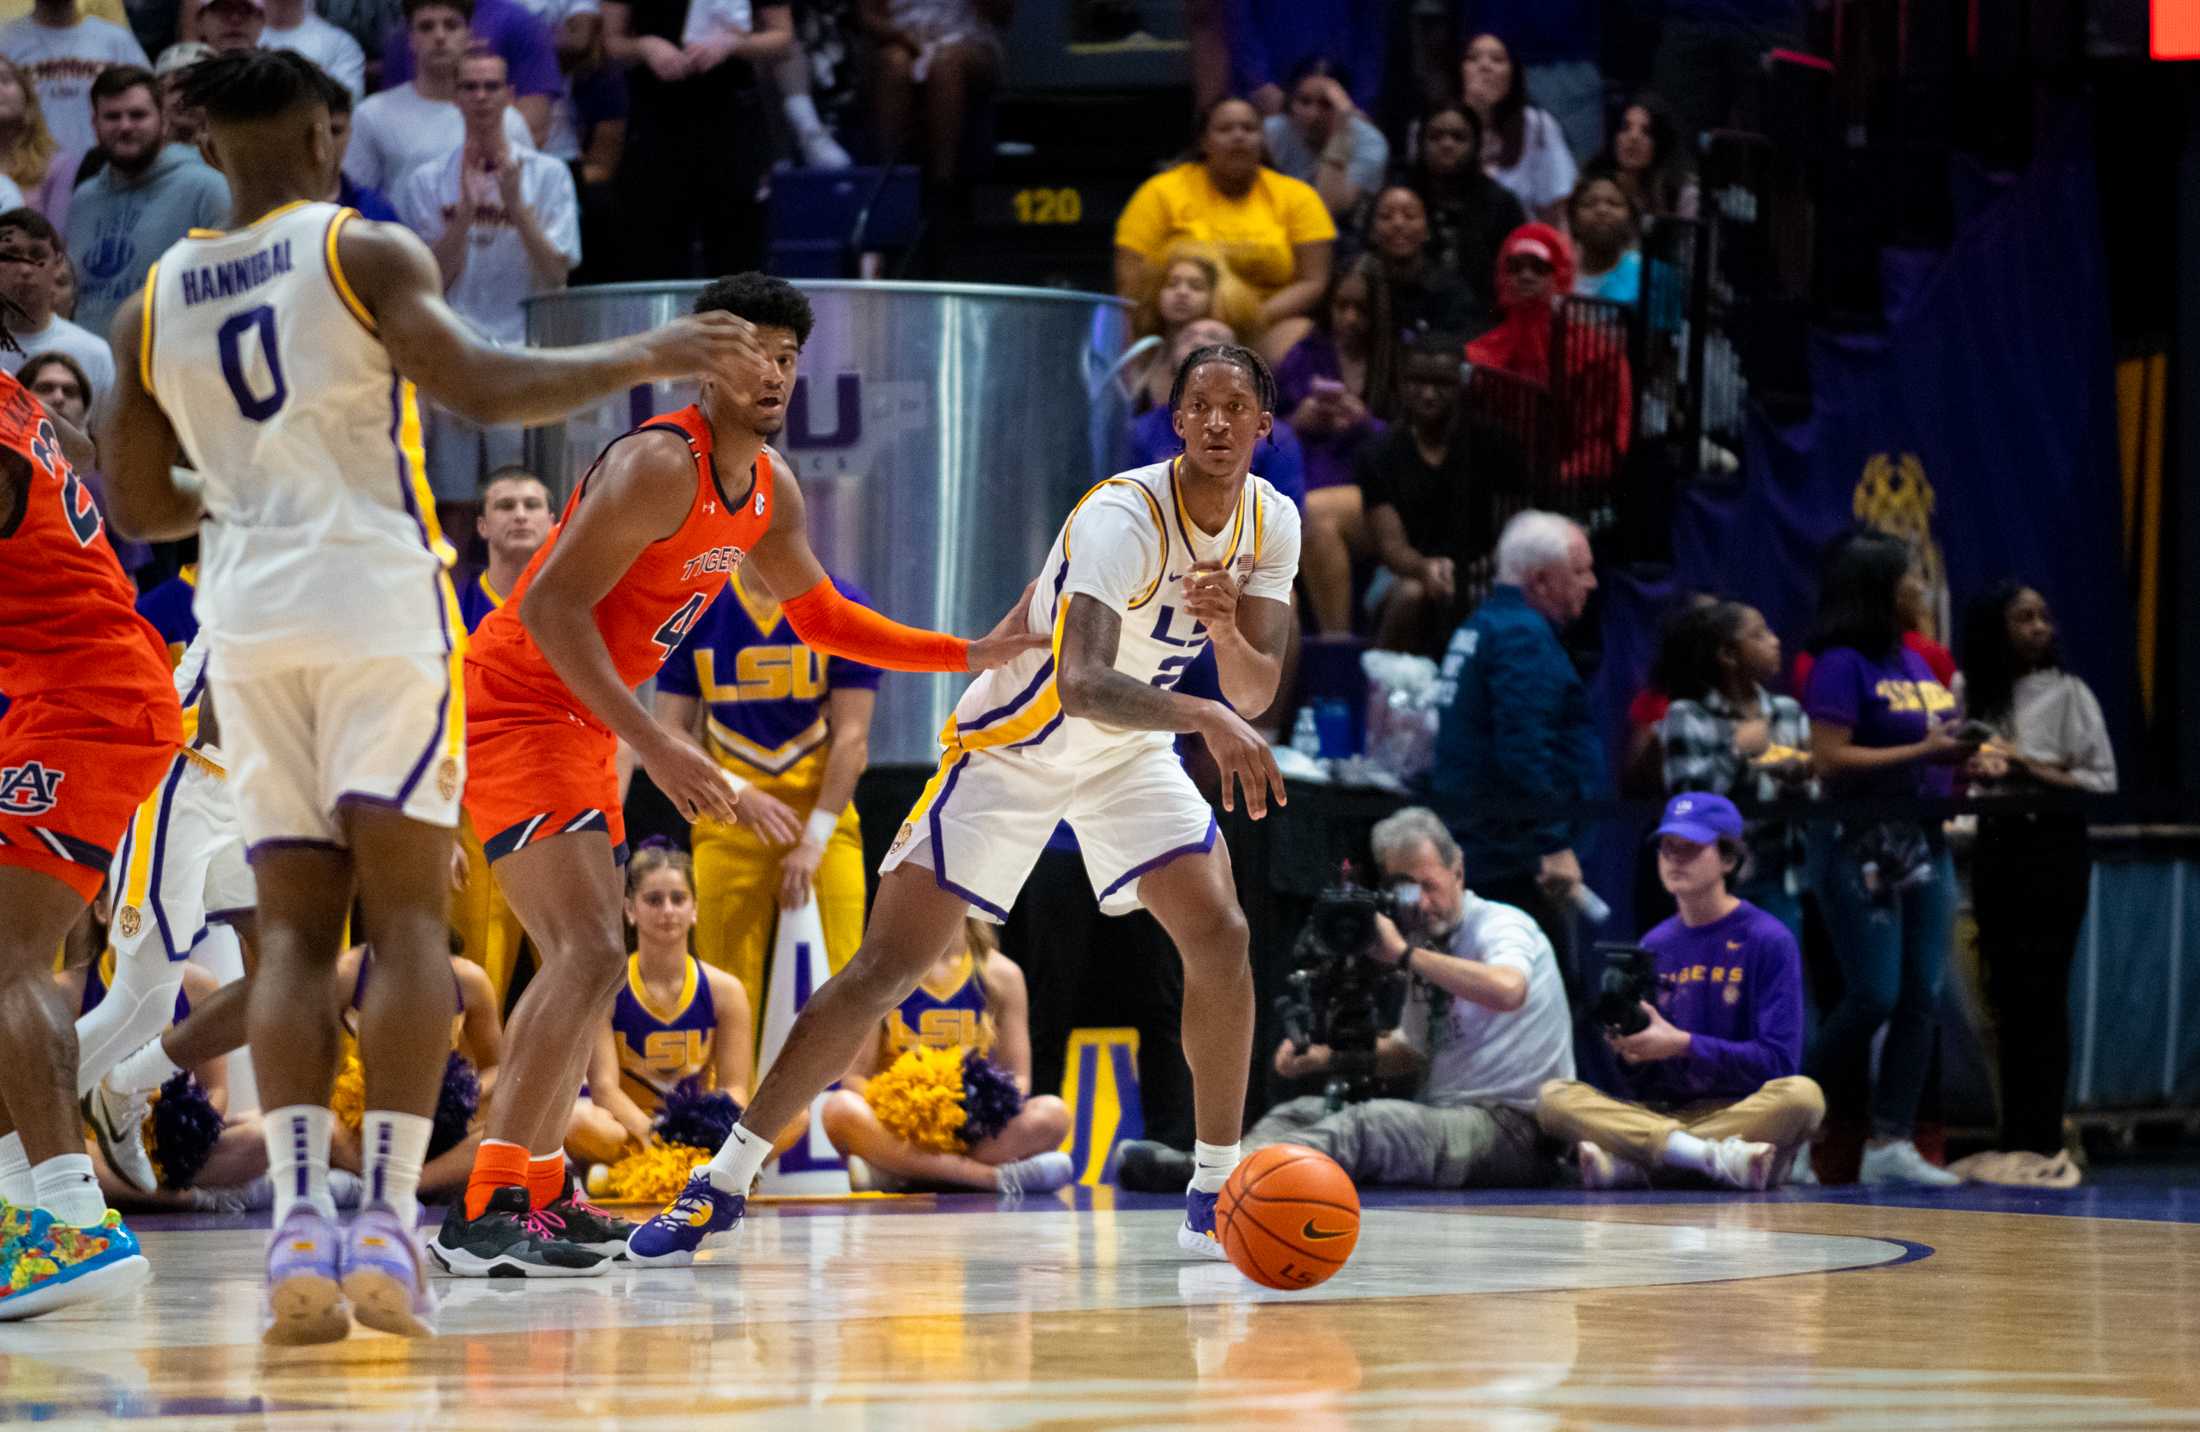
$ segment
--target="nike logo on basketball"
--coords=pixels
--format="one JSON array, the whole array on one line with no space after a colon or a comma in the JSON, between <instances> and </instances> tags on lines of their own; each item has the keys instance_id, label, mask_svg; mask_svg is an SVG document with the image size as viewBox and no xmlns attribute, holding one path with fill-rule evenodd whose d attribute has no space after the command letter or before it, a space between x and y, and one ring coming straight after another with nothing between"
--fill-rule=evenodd
<instances>
[{"instance_id":1,"label":"nike logo on basketball","mask_svg":"<svg viewBox=\"0 0 2200 1432\"><path fill-rule=\"evenodd\" d=\"M1302 1228L1302 1237L1311 1241L1326 1241L1344 1237L1350 1231L1345 1229L1333 1230L1318 1230L1314 1219L1308 1218Z\"/></svg>"}]
</instances>

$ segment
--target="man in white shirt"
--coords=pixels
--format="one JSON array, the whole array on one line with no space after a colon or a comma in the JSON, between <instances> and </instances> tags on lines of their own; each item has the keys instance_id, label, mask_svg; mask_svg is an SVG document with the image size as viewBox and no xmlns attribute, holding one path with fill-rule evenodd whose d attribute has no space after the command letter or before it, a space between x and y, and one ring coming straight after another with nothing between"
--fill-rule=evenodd
<instances>
[{"instance_id":1,"label":"man in white shirt","mask_svg":"<svg viewBox=\"0 0 2200 1432\"><path fill-rule=\"evenodd\" d=\"M200 36L219 55L257 48L288 50L304 56L341 83L356 101L365 90L365 53L351 36L313 13L307 0L190 0L198 6Z\"/></svg>"},{"instance_id":2,"label":"man in white shirt","mask_svg":"<svg viewBox=\"0 0 2200 1432\"><path fill-rule=\"evenodd\" d=\"M1378 1076L1422 1076L1414 1099L1372 1098L1329 1111L1321 1094L1290 1099L1269 1110L1243 1139L1245 1151L1283 1141L1310 1146L1334 1158L1357 1183L1441 1188L1541 1186L1552 1181L1557 1165L1535 1119L1537 1094L1545 1080L1573 1078L1572 1023L1552 946L1532 919L1514 907L1481 899L1465 888L1459 849L1439 817L1413 806L1378 822L1371 837L1377 861L1389 881L1410 881L1419 889L1419 943L1408 941L1388 917L1375 916L1375 942L1363 957L1404 970L1412 979L1397 1028L1379 1036L1372 1056ZM1151 1142L1125 1143L1118 1177L1126 1188L1164 1190L1180 1181L1190 1156ZM1275 1069L1287 1078L1330 1071L1332 1051L1318 1045L1299 1050L1287 1038L1276 1050Z\"/></svg>"},{"instance_id":3,"label":"man in white shirt","mask_svg":"<svg viewBox=\"0 0 2200 1432\"><path fill-rule=\"evenodd\" d=\"M445 0L406 0L406 27L417 73L412 81L371 95L358 106L342 170L356 184L388 194L415 168L458 149L465 135L465 123L456 103L458 63L473 43L466 9ZM532 149L532 133L517 109L507 106L502 129L512 149Z\"/></svg>"},{"instance_id":4,"label":"man in white shirt","mask_svg":"<svg viewBox=\"0 0 2200 1432\"><path fill-rule=\"evenodd\" d=\"M0 29L0 51L14 62L37 90L47 126L62 150L82 153L96 147L89 86L102 70L113 64L148 65L149 59L129 29L81 14L75 0L36 0L31 14Z\"/></svg>"},{"instance_id":5,"label":"man in white shirt","mask_svg":"<svg viewBox=\"0 0 2200 1432\"><path fill-rule=\"evenodd\" d=\"M8 373L18 373L26 357L56 351L78 362L93 388L86 399L95 409L111 390L115 374L111 351L105 339L55 314L54 269L63 252L60 234L35 209L19 207L0 214L0 293L17 311L7 312L7 330L21 352L0 355Z\"/></svg>"},{"instance_id":6,"label":"man in white shirt","mask_svg":"<svg viewBox=\"0 0 2200 1432\"><path fill-rule=\"evenodd\" d=\"M522 345L526 338L523 300L532 293L562 288L581 256L576 192L569 167L511 138L503 121L513 112L505 60L493 51L476 49L459 62L456 83L464 136L450 152L411 170L390 197L403 222L431 246L452 308L497 342ZM481 429L437 407L429 412L427 455L431 486L439 499L457 503L473 498L485 473L521 460L521 428Z\"/></svg>"}]
</instances>

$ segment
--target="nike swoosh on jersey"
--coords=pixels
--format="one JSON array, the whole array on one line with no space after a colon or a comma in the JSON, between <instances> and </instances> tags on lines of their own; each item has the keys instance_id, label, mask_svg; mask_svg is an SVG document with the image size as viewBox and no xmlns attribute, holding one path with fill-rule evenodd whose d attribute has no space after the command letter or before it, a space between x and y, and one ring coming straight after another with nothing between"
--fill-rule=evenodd
<instances>
[{"instance_id":1,"label":"nike swoosh on jersey","mask_svg":"<svg viewBox=\"0 0 2200 1432\"><path fill-rule=\"evenodd\" d=\"M1314 1219L1309 1218L1302 1228L1302 1236L1311 1241L1329 1241L1346 1236L1350 1230L1345 1229L1331 1230L1318 1229Z\"/></svg>"}]
</instances>

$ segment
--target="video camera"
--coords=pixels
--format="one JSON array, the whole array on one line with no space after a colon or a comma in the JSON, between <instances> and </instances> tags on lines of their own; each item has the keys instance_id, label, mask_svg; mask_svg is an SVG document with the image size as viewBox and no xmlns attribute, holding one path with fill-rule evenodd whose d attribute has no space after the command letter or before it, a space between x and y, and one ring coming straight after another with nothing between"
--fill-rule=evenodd
<instances>
[{"instance_id":1,"label":"video camera","mask_svg":"<svg viewBox=\"0 0 2200 1432\"><path fill-rule=\"evenodd\" d=\"M1376 915L1384 915L1408 931L1417 922L1418 902L1388 891L1370 890L1353 883L1348 867L1339 885L1320 894L1294 948L1293 969L1274 1005L1290 1042L1300 1053L1314 1045L1326 1046L1333 1054L1324 1096L1330 1112L1376 1094L1375 1049L1378 1037L1390 1027L1388 997L1407 976L1369 957L1377 944Z\"/></svg>"},{"instance_id":2,"label":"video camera","mask_svg":"<svg viewBox=\"0 0 2200 1432\"><path fill-rule=\"evenodd\" d=\"M1618 942L1598 942L1594 948L1605 957L1599 987L1591 1008L1591 1018L1611 1035L1619 1038L1638 1033L1649 1026L1649 1018L1640 1006L1646 1002L1654 1004L1661 988L1654 952L1637 945Z\"/></svg>"}]
</instances>

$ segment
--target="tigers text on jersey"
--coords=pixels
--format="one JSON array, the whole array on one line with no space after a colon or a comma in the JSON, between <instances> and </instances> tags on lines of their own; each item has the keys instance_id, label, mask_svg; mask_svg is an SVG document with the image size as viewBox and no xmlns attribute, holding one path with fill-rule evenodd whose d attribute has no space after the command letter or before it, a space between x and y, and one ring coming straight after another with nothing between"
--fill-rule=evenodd
<instances>
[{"instance_id":1,"label":"tigers text on jersey","mask_svg":"<svg viewBox=\"0 0 2200 1432\"><path fill-rule=\"evenodd\" d=\"M139 360L141 381L162 408L203 481L208 520L203 524L197 615L211 635L218 675L241 676L325 663L338 651L348 660L448 653L457 639L456 606L443 572L451 557L437 530L422 459L419 415L413 385L396 372L369 315L344 276L337 253L340 231L357 213L330 203L295 202L230 233L196 229L170 247L148 276Z\"/></svg>"},{"instance_id":2,"label":"tigers text on jersey","mask_svg":"<svg viewBox=\"0 0 2200 1432\"><path fill-rule=\"evenodd\" d=\"M1234 512L1218 534L1205 533L1192 522L1181 499L1176 460L1117 474L1087 491L1065 523L1041 571L1028 614L1034 629L1054 629L1054 651L1032 651L973 680L941 735L949 750L999 750L1047 763L1073 763L1109 756L1140 744L1168 746L1172 733L1123 729L1064 717L1055 684L1063 615L1071 596L1087 594L1115 610L1123 620L1114 669L1143 683L1169 688L1209 642L1208 631L1179 608L1182 579L1196 561L1220 561L1239 578L1242 595L1289 603L1300 552L1299 516L1293 504L1257 474L1246 477Z\"/></svg>"}]
</instances>

